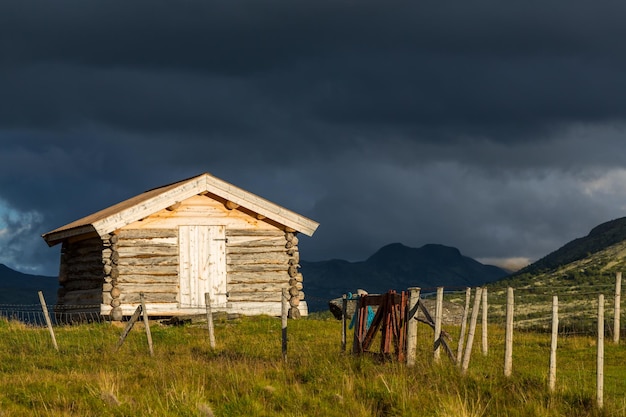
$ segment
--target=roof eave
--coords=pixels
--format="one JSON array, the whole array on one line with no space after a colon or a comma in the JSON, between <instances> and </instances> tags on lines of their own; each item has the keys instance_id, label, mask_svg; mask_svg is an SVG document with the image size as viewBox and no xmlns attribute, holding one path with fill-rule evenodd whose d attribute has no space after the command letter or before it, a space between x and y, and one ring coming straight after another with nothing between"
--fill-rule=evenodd
<instances>
[{"instance_id":1,"label":"roof eave","mask_svg":"<svg viewBox=\"0 0 626 417\"><path fill-rule=\"evenodd\" d=\"M42 236L49 246L53 246L66 239L93 232L103 236L134 222L142 219L177 202L182 201L194 195L209 192L268 218L277 223L311 237L319 225L314 221L282 207L252 193L251 193L206 173L165 187L175 187L104 217L66 229L61 228L43 235ZM154 189L147 192L158 191Z\"/></svg>"},{"instance_id":2,"label":"roof eave","mask_svg":"<svg viewBox=\"0 0 626 417\"><path fill-rule=\"evenodd\" d=\"M55 246L56 245L64 240L69 239L73 237L84 235L96 232L97 233L96 229L91 224L87 224L69 229L54 232L50 232L42 235L42 238L45 240L49 247Z\"/></svg>"}]
</instances>

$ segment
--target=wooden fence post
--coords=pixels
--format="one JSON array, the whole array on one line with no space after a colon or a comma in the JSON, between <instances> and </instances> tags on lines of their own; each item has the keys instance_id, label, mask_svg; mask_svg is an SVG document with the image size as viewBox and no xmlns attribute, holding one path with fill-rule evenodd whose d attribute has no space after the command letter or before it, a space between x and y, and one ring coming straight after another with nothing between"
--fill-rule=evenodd
<instances>
[{"instance_id":1,"label":"wooden fence post","mask_svg":"<svg viewBox=\"0 0 626 417\"><path fill-rule=\"evenodd\" d=\"M50 333L53 345L56 350L59 351L55 335L47 307L44 296L42 291L38 291L38 294L42 308L45 320Z\"/></svg>"},{"instance_id":2,"label":"wooden fence post","mask_svg":"<svg viewBox=\"0 0 626 417\"><path fill-rule=\"evenodd\" d=\"M409 294L407 320L407 353L406 358L407 362L407 366L411 367L415 365L417 348L417 315L421 289L418 287L412 287L408 289Z\"/></svg>"},{"instance_id":3,"label":"wooden fence post","mask_svg":"<svg viewBox=\"0 0 626 417\"><path fill-rule=\"evenodd\" d=\"M558 334L558 296L553 296L552 311L552 323L551 346L550 354L549 371L549 390L552 394L555 390L556 378L556 368L557 370L556 359L557 344Z\"/></svg>"},{"instance_id":4,"label":"wooden fence post","mask_svg":"<svg viewBox=\"0 0 626 417\"><path fill-rule=\"evenodd\" d=\"M148 313L146 309L144 294L142 291L140 294L140 299L142 310L142 314L146 333L148 344L150 355L152 356L154 355L153 346L150 327L149 324L149 320Z\"/></svg>"},{"instance_id":5,"label":"wooden fence post","mask_svg":"<svg viewBox=\"0 0 626 417\"><path fill-rule=\"evenodd\" d=\"M465 306L462 319L460 332L457 350L457 356L456 361L457 365L461 365L462 358L464 345L467 324L467 320L469 315L470 302L471 296L471 288L467 286L466 291Z\"/></svg>"},{"instance_id":6,"label":"wooden fence post","mask_svg":"<svg viewBox=\"0 0 626 417\"><path fill-rule=\"evenodd\" d=\"M211 349L215 349L215 343L214 326L212 310L211 303L210 293L206 292L205 295L205 304L206 308L207 324L209 335L209 340Z\"/></svg>"},{"instance_id":7,"label":"wooden fence post","mask_svg":"<svg viewBox=\"0 0 626 417\"><path fill-rule=\"evenodd\" d=\"M604 377L604 295L600 293L598 304L598 326L597 333L598 331L597 342L597 407L602 410L603 406L603 399Z\"/></svg>"},{"instance_id":8,"label":"wooden fence post","mask_svg":"<svg viewBox=\"0 0 626 417\"><path fill-rule=\"evenodd\" d=\"M477 287L475 291L475 295L471 318L469 332L462 365L462 373L465 374L468 369L471 355L474 336L479 312L482 294L482 288Z\"/></svg>"},{"instance_id":9,"label":"wooden fence post","mask_svg":"<svg viewBox=\"0 0 626 417\"><path fill-rule=\"evenodd\" d=\"M507 292L506 319L505 342L504 374L506 377L510 377L512 373L512 361L513 339L514 296L513 292L513 288L508 287Z\"/></svg>"},{"instance_id":10,"label":"wooden fence post","mask_svg":"<svg viewBox=\"0 0 626 417\"><path fill-rule=\"evenodd\" d=\"M487 298L488 292L487 288L483 288L482 293L482 336L482 352L483 356L488 356L488 300Z\"/></svg>"},{"instance_id":11,"label":"wooden fence post","mask_svg":"<svg viewBox=\"0 0 626 417\"><path fill-rule=\"evenodd\" d=\"M287 332L288 314L289 306L288 295L288 291L285 287L282 290L281 317L282 335L282 357L286 362L287 356Z\"/></svg>"},{"instance_id":12,"label":"wooden fence post","mask_svg":"<svg viewBox=\"0 0 626 417\"><path fill-rule=\"evenodd\" d=\"M621 301L621 290L622 272L617 272L616 275L615 296L614 317L614 329L613 340L615 344L619 344L620 338Z\"/></svg>"},{"instance_id":13,"label":"wooden fence post","mask_svg":"<svg viewBox=\"0 0 626 417\"><path fill-rule=\"evenodd\" d=\"M441 351L440 347L441 343L441 333L443 314L443 295L444 287L437 287L436 306L435 317L434 340L434 358L435 362L439 362L440 360Z\"/></svg>"},{"instance_id":14,"label":"wooden fence post","mask_svg":"<svg viewBox=\"0 0 626 417\"><path fill-rule=\"evenodd\" d=\"M347 337L347 295L343 293L342 300L342 332L341 347L341 351L344 352L346 351Z\"/></svg>"}]
</instances>

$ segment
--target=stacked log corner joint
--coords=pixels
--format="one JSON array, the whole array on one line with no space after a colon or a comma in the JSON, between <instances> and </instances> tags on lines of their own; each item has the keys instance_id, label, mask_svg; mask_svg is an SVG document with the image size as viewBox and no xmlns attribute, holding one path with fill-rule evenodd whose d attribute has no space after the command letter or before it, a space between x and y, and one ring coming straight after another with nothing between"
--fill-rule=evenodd
<instances>
[{"instance_id":1,"label":"stacked log corner joint","mask_svg":"<svg viewBox=\"0 0 626 417\"><path fill-rule=\"evenodd\" d=\"M288 317L294 319L300 318L301 314L299 308L300 301L304 299L303 286L303 277L299 270L300 265L299 264L300 257L299 256L297 232L291 232L287 231L285 234L286 243L285 245L286 251L289 257L288 263L289 287L288 286L289 301L290 309L289 307Z\"/></svg>"},{"instance_id":2,"label":"stacked log corner joint","mask_svg":"<svg viewBox=\"0 0 626 417\"><path fill-rule=\"evenodd\" d=\"M117 245L118 237L114 234L110 234L108 238L103 238L103 247L104 245L102 260L104 269L105 281L105 290L110 290L110 305L112 308L110 314L110 318L114 321L122 321L123 315L120 299L121 292L119 288L117 287L119 274L117 262L118 262L118 256Z\"/></svg>"}]
</instances>

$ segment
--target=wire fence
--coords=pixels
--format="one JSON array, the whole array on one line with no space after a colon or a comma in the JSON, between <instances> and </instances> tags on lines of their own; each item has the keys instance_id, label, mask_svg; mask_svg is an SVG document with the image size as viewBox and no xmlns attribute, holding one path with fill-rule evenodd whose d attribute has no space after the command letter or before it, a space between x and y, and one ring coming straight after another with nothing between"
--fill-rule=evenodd
<instances>
[{"instance_id":1,"label":"wire fence","mask_svg":"<svg viewBox=\"0 0 626 417\"><path fill-rule=\"evenodd\" d=\"M507 374L507 358L512 364L512 374L536 377L533 373L543 363L545 372L539 376L549 391L569 390L573 387L596 396L597 406L602 407L604 392L615 398L623 398L626 394L626 353L623 348L624 327L621 323L621 274L617 274L615 283L596 285L592 284L572 286L526 286L519 288L506 288L490 287L482 288L482 304L474 302L480 291L470 291L472 302L466 304L468 291L449 290L445 296L449 310L455 306L463 311L465 305L469 305L474 318L474 309L478 307L477 318L474 329L476 336L474 362L474 367L491 367ZM458 339L462 339L459 329L461 322L450 320L443 326ZM510 337L511 349L507 354L506 343ZM507 314L507 307L510 303L512 313Z\"/></svg>"},{"instance_id":2,"label":"wire fence","mask_svg":"<svg viewBox=\"0 0 626 417\"><path fill-rule=\"evenodd\" d=\"M83 305L79 306L61 305L54 305L47 308L51 322L54 326L69 325L81 323L97 323L110 322L109 316L99 314L100 305ZM30 326L43 327L47 325L43 308L41 304L0 304L0 318L7 320L18 321Z\"/></svg>"},{"instance_id":3,"label":"wire fence","mask_svg":"<svg viewBox=\"0 0 626 417\"><path fill-rule=\"evenodd\" d=\"M67 353L93 353L104 350L118 349L122 346L130 343L135 345L135 349L145 351L147 341L149 355L153 355L151 327L156 325L163 326L193 324L201 324L207 328L211 349L215 347L213 323L216 319L221 321L235 319L243 315L254 315L263 314L259 307L240 305L233 311L223 305L211 306L211 301L207 293L203 304L177 304L177 315L159 313L158 310L150 312L142 294L133 314L123 315L121 320L113 320L110 315L100 313L101 305L55 305L47 306L40 292L41 304L0 304L0 335L3 343L18 351L31 352L48 347ZM287 347L287 321L291 306L289 294L284 290L277 303L269 303L265 314L281 317L282 356L286 359ZM145 337L128 337L136 323L146 332Z\"/></svg>"},{"instance_id":4,"label":"wire fence","mask_svg":"<svg viewBox=\"0 0 626 417\"><path fill-rule=\"evenodd\" d=\"M614 311L613 307L615 300L614 292L615 286L591 286L573 291L567 287L535 288L514 288L514 329L522 331L550 332L552 325L552 302L554 296L558 296L559 306L559 333L563 335L596 335L597 331L598 296L602 293L605 297L606 315L606 333L612 337L614 329L611 324L614 318ZM506 321L506 304L507 288L488 288L488 316L490 324L504 326ZM453 302L460 302L466 294L456 293L451 293L449 299Z\"/></svg>"},{"instance_id":5,"label":"wire fence","mask_svg":"<svg viewBox=\"0 0 626 417\"><path fill-rule=\"evenodd\" d=\"M551 348L551 331L554 319L553 298L558 296L558 338L556 387L578 387L582 392L597 389L598 374L599 336L606 336L608 341L602 352L604 362L601 376L604 391L609 395L625 397L626 391L626 351L620 338L615 343L615 311L620 312L622 302L615 284L570 287L564 286L514 288L513 330L515 334L526 333L534 337L513 337L512 369L514 374L532 373L538 363L545 363L545 372L539 379L548 383ZM24 305L2 304L0 308L0 330L6 343L13 348L29 351L52 345L51 338L47 331L46 309L55 332L60 332L59 344L63 350L83 353L114 348L129 317L125 317L118 328L114 327L108 315L100 314L100 305L86 306L51 305L46 308L39 304ZM504 368L505 336L507 324L507 288L488 287L487 303L468 303L472 309L476 306L485 314L485 319L477 321L471 367L486 366L501 362L500 373ZM457 319L445 321L443 326L444 333L451 336L450 346L457 349L461 327L458 318L463 316L467 293L456 288L445 292L444 308L451 311L456 308L458 314L451 314ZM486 349L480 345L482 332L496 333L496 337L489 337L490 344ZM202 316L204 305L184 306ZM82 331L69 336L74 326L90 322L91 326L80 326ZM604 321L599 324L599 309L602 298L605 309L603 313ZM242 306L238 314L254 313L256 309ZM234 314L218 310L213 313L231 318ZM136 338L132 343L140 343L145 350L145 338ZM434 293L424 292L422 298L433 300ZM621 338L624 326L619 326L617 332ZM280 316L282 302L278 302L276 307ZM614 307L617 300L619 308Z\"/></svg>"},{"instance_id":6,"label":"wire fence","mask_svg":"<svg viewBox=\"0 0 626 417\"><path fill-rule=\"evenodd\" d=\"M614 283L596 283L591 278L587 284L568 285L527 285L517 288L491 286L482 288L445 288L445 292L434 288L420 288L420 302L429 310L432 317L442 317L443 323L432 323L432 329L423 326L420 337L432 340L428 354L437 362L438 348L445 338L458 355L452 359L465 375L468 366L476 374L495 379L497 373L506 377L514 376L533 383L545 384L547 391L565 393L583 398L595 398L596 404L601 408L605 391L613 399L622 400L626 395L626 353L621 339L625 332L620 320L622 308L621 291L621 274L617 273ZM443 314L437 314L438 305L442 306ZM349 323L352 316L346 318Z\"/></svg>"}]
</instances>

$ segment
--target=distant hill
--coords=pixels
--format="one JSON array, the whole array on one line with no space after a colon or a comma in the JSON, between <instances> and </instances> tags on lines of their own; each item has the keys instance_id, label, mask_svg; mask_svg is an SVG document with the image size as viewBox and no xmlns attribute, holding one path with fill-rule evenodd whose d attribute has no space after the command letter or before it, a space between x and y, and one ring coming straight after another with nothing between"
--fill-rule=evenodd
<instances>
[{"instance_id":1,"label":"distant hill","mask_svg":"<svg viewBox=\"0 0 626 417\"><path fill-rule=\"evenodd\" d=\"M57 296L57 290L59 286L57 278L53 277L25 274L14 270L0 263L0 304L39 304L38 291L43 291L47 304L52 305L56 304Z\"/></svg>"},{"instance_id":2,"label":"distant hill","mask_svg":"<svg viewBox=\"0 0 626 417\"><path fill-rule=\"evenodd\" d=\"M575 239L527 267L503 279L489 284L491 305L504 304L506 287L512 287L516 292L515 317L516 327L549 331L552 324L552 296L558 296L559 310L559 327L574 332L595 332L597 328L597 308L591 301L601 294L611 295L615 290L616 272L626 273L626 217L604 223L592 229L587 236ZM504 308L494 308L494 320L504 319Z\"/></svg>"},{"instance_id":3,"label":"distant hill","mask_svg":"<svg viewBox=\"0 0 626 417\"><path fill-rule=\"evenodd\" d=\"M586 258L590 258L597 253L599 258L603 257L601 253L612 246L620 244L626 240L626 217L613 220L600 224L592 229L587 236L575 239L565 245L512 275L512 277L523 275L533 275L550 272Z\"/></svg>"},{"instance_id":4,"label":"distant hill","mask_svg":"<svg viewBox=\"0 0 626 417\"><path fill-rule=\"evenodd\" d=\"M361 287L371 293L381 293L393 289L400 291L415 286L431 290L439 286L463 288L467 286L476 286L505 277L507 272L495 266L485 265L471 258L462 255L458 249L438 244L428 244L418 248L411 248L397 242L383 247L366 260L359 262L350 262L343 260L334 260L315 262L300 261L301 269L304 276L304 289L310 312L328 309L327 301L348 292L354 292Z\"/></svg>"},{"instance_id":5,"label":"distant hill","mask_svg":"<svg viewBox=\"0 0 626 417\"><path fill-rule=\"evenodd\" d=\"M518 288L540 286L544 288L557 287L569 288L573 291L577 288L585 288L589 289L610 286L614 285L614 279L616 271L626 273L626 218L620 218L599 225L593 228L587 236L575 239L530 265L515 273L493 284L495 286L510 286Z\"/></svg>"}]
</instances>

